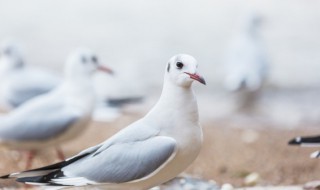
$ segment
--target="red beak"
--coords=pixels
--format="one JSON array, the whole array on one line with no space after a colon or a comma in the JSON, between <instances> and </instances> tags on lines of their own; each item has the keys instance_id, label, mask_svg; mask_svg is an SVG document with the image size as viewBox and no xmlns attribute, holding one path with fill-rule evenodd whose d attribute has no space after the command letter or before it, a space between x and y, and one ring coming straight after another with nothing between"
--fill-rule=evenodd
<instances>
[{"instance_id":1,"label":"red beak","mask_svg":"<svg viewBox=\"0 0 320 190\"><path fill-rule=\"evenodd\" d=\"M97 70L105 72L112 75L113 74L115 73L109 68L105 66L99 65L97 66Z\"/></svg>"},{"instance_id":2,"label":"red beak","mask_svg":"<svg viewBox=\"0 0 320 190\"><path fill-rule=\"evenodd\" d=\"M197 74L193 74L185 72L185 73L189 75L191 79L193 79L205 85L206 85L206 82L203 77Z\"/></svg>"}]
</instances>

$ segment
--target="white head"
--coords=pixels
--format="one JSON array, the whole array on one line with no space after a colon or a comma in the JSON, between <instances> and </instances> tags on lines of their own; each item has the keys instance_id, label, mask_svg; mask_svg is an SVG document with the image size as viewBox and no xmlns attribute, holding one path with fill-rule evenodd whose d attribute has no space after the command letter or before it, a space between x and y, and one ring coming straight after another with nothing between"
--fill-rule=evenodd
<instances>
[{"instance_id":1,"label":"white head","mask_svg":"<svg viewBox=\"0 0 320 190\"><path fill-rule=\"evenodd\" d=\"M14 69L23 67L24 66L23 57L22 53L19 47L14 43L10 41L3 42L0 48L0 56L1 64L6 64L6 67L10 69Z\"/></svg>"},{"instance_id":2,"label":"white head","mask_svg":"<svg viewBox=\"0 0 320 190\"><path fill-rule=\"evenodd\" d=\"M174 56L169 60L169 61L166 67L166 71L165 78L175 84L179 86L186 87L190 87L193 81L195 80L205 85L206 83L203 77L200 76L197 71L198 67L197 60L196 62L195 58L189 55L185 54L179 54Z\"/></svg>"},{"instance_id":3,"label":"white head","mask_svg":"<svg viewBox=\"0 0 320 190\"><path fill-rule=\"evenodd\" d=\"M244 22L244 32L246 32L250 35L257 35L258 32L264 21L262 16L257 13L252 11L252 12L247 13L247 15L245 15Z\"/></svg>"},{"instance_id":4,"label":"white head","mask_svg":"<svg viewBox=\"0 0 320 190\"><path fill-rule=\"evenodd\" d=\"M66 65L65 70L65 74L66 78L78 79L91 77L98 70L106 72L110 74L113 74L112 70L106 67L101 65L95 53L89 49L85 48L79 48L69 55Z\"/></svg>"}]
</instances>

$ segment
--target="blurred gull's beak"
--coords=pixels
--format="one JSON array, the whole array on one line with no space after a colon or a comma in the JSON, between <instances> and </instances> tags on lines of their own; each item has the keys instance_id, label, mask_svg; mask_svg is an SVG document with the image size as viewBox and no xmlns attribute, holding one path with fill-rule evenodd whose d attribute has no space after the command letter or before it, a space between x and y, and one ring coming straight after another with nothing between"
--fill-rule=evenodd
<instances>
[{"instance_id":1,"label":"blurred gull's beak","mask_svg":"<svg viewBox=\"0 0 320 190\"><path fill-rule=\"evenodd\" d=\"M206 83L203 77L195 73L193 74L186 72L185 73L190 76L190 78L195 80L205 85L206 85Z\"/></svg>"},{"instance_id":2,"label":"blurred gull's beak","mask_svg":"<svg viewBox=\"0 0 320 190\"><path fill-rule=\"evenodd\" d=\"M112 75L113 74L115 73L111 70L111 69L107 67L102 65L98 65L97 68L97 70L104 72L105 72Z\"/></svg>"}]
</instances>

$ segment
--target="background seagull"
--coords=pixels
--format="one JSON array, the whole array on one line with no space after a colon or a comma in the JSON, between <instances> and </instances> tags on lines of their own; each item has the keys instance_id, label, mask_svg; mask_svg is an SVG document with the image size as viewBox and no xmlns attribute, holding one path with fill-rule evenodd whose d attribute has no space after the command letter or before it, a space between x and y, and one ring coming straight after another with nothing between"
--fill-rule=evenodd
<instances>
[{"instance_id":1,"label":"background seagull","mask_svg":"<svg viewBox=\"0 0 320 190\"><path fill-rule=\"evenodd\" d=\"M147 189L172 179L180 173L193 162L199 153L202 143L202 130L199 122L197 101L191 88L192 82L195 80L205 85L205 81L197 72L197 62L192 56L181 54L171 58L166 66L163 89L160 99L157 103L146 116L125 128L104 142L96 146L87 149L75 156L62 162L41 168L5 176L1 178L18 177L17 181L35 185L58 186L80 186L91 185L104 186L109 189Z\"/></svg>"},{"instance_id":2,"label":"background seagull","mask_svg":"<svg viewBox=\"0 0 320 190\"><path fill-rule=\"evenodd\" d=\"M25 168L30 168L32 162L33 156L36 150L45 148L49 146L56 146L64 141L69 140L75 137L85 129L91 118L91 114L94 108L95 98L92 82L90 76L97 70L102 70L110 73L111 70L100 65L95 54L91 51L87 49L79 49L70 55L67 61L65 69L65 80L54 90L46 94L37 97L27 102L18 108L0 118L0 145L6 146L15 149L30 150L30 154ZM64 156L57 148L59 155Z\"/></svg>"},{"instance_id":3,"label":"background seagull","mask_svg":"<svg viewBox=\"0 0 320 190\"><path fill-rule=\"evenodd\" d=\"M127 71L132 71L132 68L127 66L124 68L118 67L117 69L123 71L114 75L110 76L97 73L93 78L95 91L97 95L97 102L95 110L93 116L93 121L105 122L109 122L113 121L121 116L124 112L128 113L126 109L127 106L135 105L141 103L144 99L144 95L143 91L139 85L135 83L133 85L131 72L129 75Z\"/></svg>"},{"instance_id":4,"label":"background seagull","mask_svg":"<svg viewBox=\"0 0 320 190\"><path fill-rule=\"evenodd\" d=\"M240 92L240 98L239 103L242 104L238 107L243 108L250 107L258 95L259 90L261 89L267 75L267 61L265 52L258 32L261 24L261 17L256 14L251 12L250 14L247 14L237 34L232 40L226 52L226 65L225 69L226 75L224 83L225 88L229 91L236 92Z\"/></svg>"},{"instance_id":5,"label":"background seagull","mask_svg":"<svg viewBox=\"0 0 320 190\"><path fill-rule=\"evenodd\" d=\"M6 110L10 110L11 109L19 106L34 97L48 92L60 84L61 81L60 78L47 70L33 67L26 65L24 58L21 51L18 46L13 43L14 42L7 42L3 43L0 49L0 97L1 107Z\"/></svg>"},{"instance_id":6,"label":"background seagull","mask_svg":"<svg viewBox=\"0 0 320 190\"><path fill-rule=\"evenodd\" d=\"M320 145L320 136L309 136L307 137L297 137L293 139L291 139L288 143L289 145L293 145L307 147L319 147ZM320 151L316 151L309 156L312 158L319 158L320 156Z\"/></svg>"},{"instance_id":7,"label":"background seagull","mask_svg":"<svg viewBox=\"0 0 320 190\"><path fill-rule=\"evenodd\" d=\"M123 81L115 80L119 75L113 76L107 78L109 82L103 82L106 80L95 80L94 86L97 97L96 106L93 115L93 120L100 122L111 122L120 117L125 112L125 108L128 106L141 103L145 98L141 95L137 94L133 92L134 90L130 91L133 93L128 93L133 87L129 85L132 83L129 81ZM127 93L123 92L121 92L123 88L128 89ZM110 86L118 86L118 88L113 88Z\"/></svg>"}]
</instances>

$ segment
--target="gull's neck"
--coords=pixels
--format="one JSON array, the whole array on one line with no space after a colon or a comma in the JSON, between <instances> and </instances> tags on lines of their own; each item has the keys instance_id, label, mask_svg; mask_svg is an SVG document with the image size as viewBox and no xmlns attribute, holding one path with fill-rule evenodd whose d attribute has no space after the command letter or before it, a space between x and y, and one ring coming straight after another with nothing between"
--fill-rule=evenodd
<instances>
[{"instance_id":1,"label":"gull's neck","mask_svg":"<svg viewBox=\"0 0 320 190\"><path fill-rule=\"evenodd\" d=\"M71 104L79 107L82 109L89 109L89 110L93 109L93 107L95 99L94 89L93 88L91 79L87 77L80 77L74 78L66 77L64 82L62 86L62 91L65 95L67 101Z\"/></svg>"},{"instance_id":2,"label":"gull's neck","mask_svg":"<svg viewBox=\"0 0 320 190\"><path fill-rule=\"evenodd\" d=\"M152 110L147 114L147 118L149 116L159 117L158 118L162 116L165 117L171 117L173 113L174 114L178 113L181 117L182 118L186 118L190 119L191 122L198 123L198 110L197 101L194 95L194 93L191 87L191 85L189 86L184 87L173 84L172 82L165 78L165 79L162 92L159 100Z\"/></svg>"},{"instance_id":3,"label":"gull's neck","mask_svg":"<svg viewBox=\"0 0 320 190\"><path fill-rule=\"evenodd\" d=\"M70 94L76 94L79 96L83 95L84 94L89 94L93 93L93 88L91 78L90 78L87 76L79 77L81 76L74 77L76 76L70 77L67 76L64 83L67 89Z\"/></svg>"}]
</instances>

